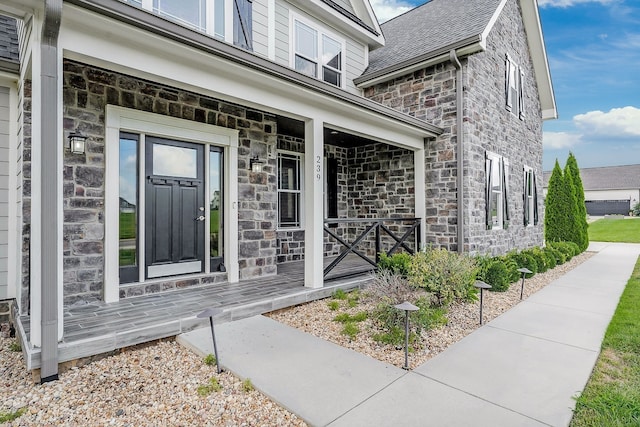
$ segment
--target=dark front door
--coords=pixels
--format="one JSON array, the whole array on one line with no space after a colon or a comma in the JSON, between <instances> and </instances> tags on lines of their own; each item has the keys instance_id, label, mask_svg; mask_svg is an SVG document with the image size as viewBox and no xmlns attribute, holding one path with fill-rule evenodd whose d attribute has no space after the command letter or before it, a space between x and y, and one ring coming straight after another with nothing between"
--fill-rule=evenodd
<instances>
[{"instance_id":1,"label":"dark front door","mask_svg":"<svg viewBox=\"0 0 640 427\"><path fill-rule=\"evenodd\" d=\"M204 175L204 146L152 137L147 137L145 151L147 176L145 192L146 226L145 230L146 256L146 278L151 278L200 272L204 272L204 236L205 232Z\"/></svg>"}]
</instances>

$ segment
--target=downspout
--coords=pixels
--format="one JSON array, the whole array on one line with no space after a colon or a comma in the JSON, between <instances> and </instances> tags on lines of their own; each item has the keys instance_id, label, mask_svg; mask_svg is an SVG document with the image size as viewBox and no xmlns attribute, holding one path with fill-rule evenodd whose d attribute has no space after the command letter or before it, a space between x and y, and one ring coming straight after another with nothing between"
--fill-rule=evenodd
<instances>
[{"instance_id":1,"label":"downspout","mask_svg":"<svg viewBox=\"0 0 640 427\"><path fill-rule=\"evenodd\" d=\"M59 251L58 245L59 237L59 217L58 204L63 192L58 184L58 160L62 146L58 147L58 39L61 22L62 6L63 0L44 0L44 18L41 37L41 151L42 155L41 174L41 261L41 353L40 382L44 383L58 379L58 285L59 267L58 263Z\"/></svg>"},{"instance_id":2,"label":"downspout","mask_svg":"<svg viewBox=\"0 0 640 427\"><path fill-rule=\"evenodd\" d=\"M456 69L456 128L457 150L457 243L457 252L461 254L464 252L464 185L463 172L464 160L463 119L464 107L463 103L464 99L462 73L462 66L457 56L455 49L450 50L450 60Z\"/></svg>"}]
</instances>

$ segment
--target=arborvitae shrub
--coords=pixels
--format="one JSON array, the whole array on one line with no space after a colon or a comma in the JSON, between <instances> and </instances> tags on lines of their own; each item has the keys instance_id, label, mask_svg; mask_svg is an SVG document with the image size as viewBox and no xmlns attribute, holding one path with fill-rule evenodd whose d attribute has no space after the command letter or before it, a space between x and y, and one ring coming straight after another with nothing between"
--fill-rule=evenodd
<instances>
[{"instance_id":1,"label":"arborvitae shrub","mask_svg":"<svg viewBox=\"0 0 640 427\"><path fill-rule=\"evenodd\" d=\"M519 280L521 273L517 271L519 267L517 260L515 257L517 254L517 252L513 251L499 258L503 261L503 262L507 268L509 275L509 283L513 283Z\"/></svg>"},{"instance_id":2,"label":"arborvitae shrub","mask_svg":"<svg viewBox=\"0 0 640 427\"><path fill-rule=\"evenodd\" d=\"M528 274L524 277L530 278L538 272L538 268L537 263L534 257L529 254L525 252L521 252L515 256L516 261L518 264L518 268L526 268L530 270L533 274Z\"/></svg>"},{"instance_id":3,"label":"arborvitae shrub","mask_svg":"<svg viewBox=\"0 0 640 427\"><path fill-rule=\"evenodd\" d=\"M556 257L553 252L554 251L553 249L548 247L544 247L542 250L546 260L546 264L547 264L549 269L554 269L557 265L557 261Z\"/></svg>"},{"instance_id":4,"label":"arborvitae shrub","mask_svg":"<svg viewBox=\"0 0 640 427\"><path fill-rule=\"evenodd\" d=\"M549 268L545 255L541 248L536 247L526 250L525 252L532 256L536 261L538 273L542 273L548 270Z\"/></svg>"}]
</instances>

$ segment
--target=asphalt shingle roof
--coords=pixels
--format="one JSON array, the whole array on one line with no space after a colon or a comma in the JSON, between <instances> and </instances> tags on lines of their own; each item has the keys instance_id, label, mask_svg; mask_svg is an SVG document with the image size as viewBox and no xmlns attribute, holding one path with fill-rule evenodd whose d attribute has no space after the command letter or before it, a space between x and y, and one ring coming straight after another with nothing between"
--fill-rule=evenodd
<instances>
[{"instance_id":1,"label":"asphalt shingle roof","mask_svg":"<svg viewBox=\"0 0 640 427\"><path fill-rule=\"evenodd\" d=\"M0 60L3 60L15 63L19 63L19 51L17 31L16 24L16 20L12 18L0 15Z\"/></svg>"},{"instance_id":2,"label":"asphalt shingle roof","mask_svg":"<svg viewBox=\"0 0 640 427\"><path fill-rule=\"evenodd\" d=\"M369 58L369 67L365 70L363 77L414 59L428 57L430 53L441 51L455 44L473 37L479 37L487 27L498 8L501 0L432 0L381 25L386 45L371 52Z\"/></svg>"},{"instance_id":3,"label":"asphalt shingle roof","mask_svg":"<svg viewBox=\"0 0 640 427\"><path fill-rule=\"evenodd\" d=\"M606 167L588 168L580 169L580 174L584 190L603 190L626 189L640 189L640 164L635 165L613 166ZM548 171L544 173L544 186L547 187L552 172Z\"/></svg>"}]
</instances>

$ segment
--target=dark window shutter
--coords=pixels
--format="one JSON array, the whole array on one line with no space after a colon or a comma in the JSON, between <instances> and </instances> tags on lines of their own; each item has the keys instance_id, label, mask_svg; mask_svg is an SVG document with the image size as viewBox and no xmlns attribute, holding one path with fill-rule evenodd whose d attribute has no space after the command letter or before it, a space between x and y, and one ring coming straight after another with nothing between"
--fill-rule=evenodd
<instances>
[{"instance_id":1,"label":"dark window shutter","mask_svg":"<svg viewBox=\"0 0 640 427\"><path fill-rule=\"evenodd\" d=\"M505 89L506 109L511 112L513 100L511 98L511 80L510 82L512 62L508 54L507 53L505 60Z\"/></svg>"},{"instance_id":2,"label":"dark window shutter","mask_svg":"<svg viewBox=\"0 0 640 427\"><path fill-rule=\"evenodd\" d=\"M485 207L486 225L487 229L492 229L491 206L491 200L493 196L492 187L493 186L492 179L492 174L493 162L491 158L487 157L486 160L486 166L485 170L486 176L486 188Z\"/></svg>"},{"instance_id":3,"label":"dark window shutter","mask_svg":"<svg viewBox=\"0 0 640 427\"><path fill-rule=\"evenodd\" d=\"M524 178L523 193L523 204L524 222L524 226L527 226L529 223L530 214L529 209L529 203L528 199L529 191L529 171L526 169L524 169L524 175L523 173Z\"/></svg>"},{"instance_id":4,"label":"dark window shutter","mask_svg":"<svg viewBox=\"0 0 640 427\"><path fill-rule=\"evenodd\" d=\"M328 218L338 218L338 164L337 159L333 158L327 158L327 214Z\"/></svg>"},{"instance_id":5,"label":"dark window shutter","mask_svg":"<svg viewBox=\"0 0 640 427\"><path fill-rule=\"evenodd\" d=\"M235 45L248 50L252 50L252 0L234 0L234 45Z\"/></svg>"},{"instance_id":6,"label":"dark window shutter","mask_svg":"<svg viewBox=\"0 0 640 427\"><path fill-rule=\"evenodd\" d=\"M533 211L534 219L534 225L537 225L539 220L538 211L538 200L537 193L536 176L534 172L532 170L533 190L533 205L534 213Z\"/></svg>"},{"instance_id":7,"label":"dark window shutter","mask_svg":"<svg viewBox=\"0 0 640 427\"><path fill-rule=\"evenodd\" d=\"M521 68L519 71L518 98L518 107L519 117L522 121L525 117L524 106L524 84L525 80L524 76L524 72Z\"/></svg>"},{"instance_id":8,"label":"dark window shutter","mask_svg":"<svg viewBox=\"0 0 640 427\"><path fill-rule=\"evenodd\" d=\"M509 201L508 196L509 192L508 185L508 181L507 177L508 173L507 163L501 158L502 172L501 176L502 178L502 184L503 204L502 209L503 207L503 214L504 228L507 228L510 217Z\"/></svg>"}]
</instances>

